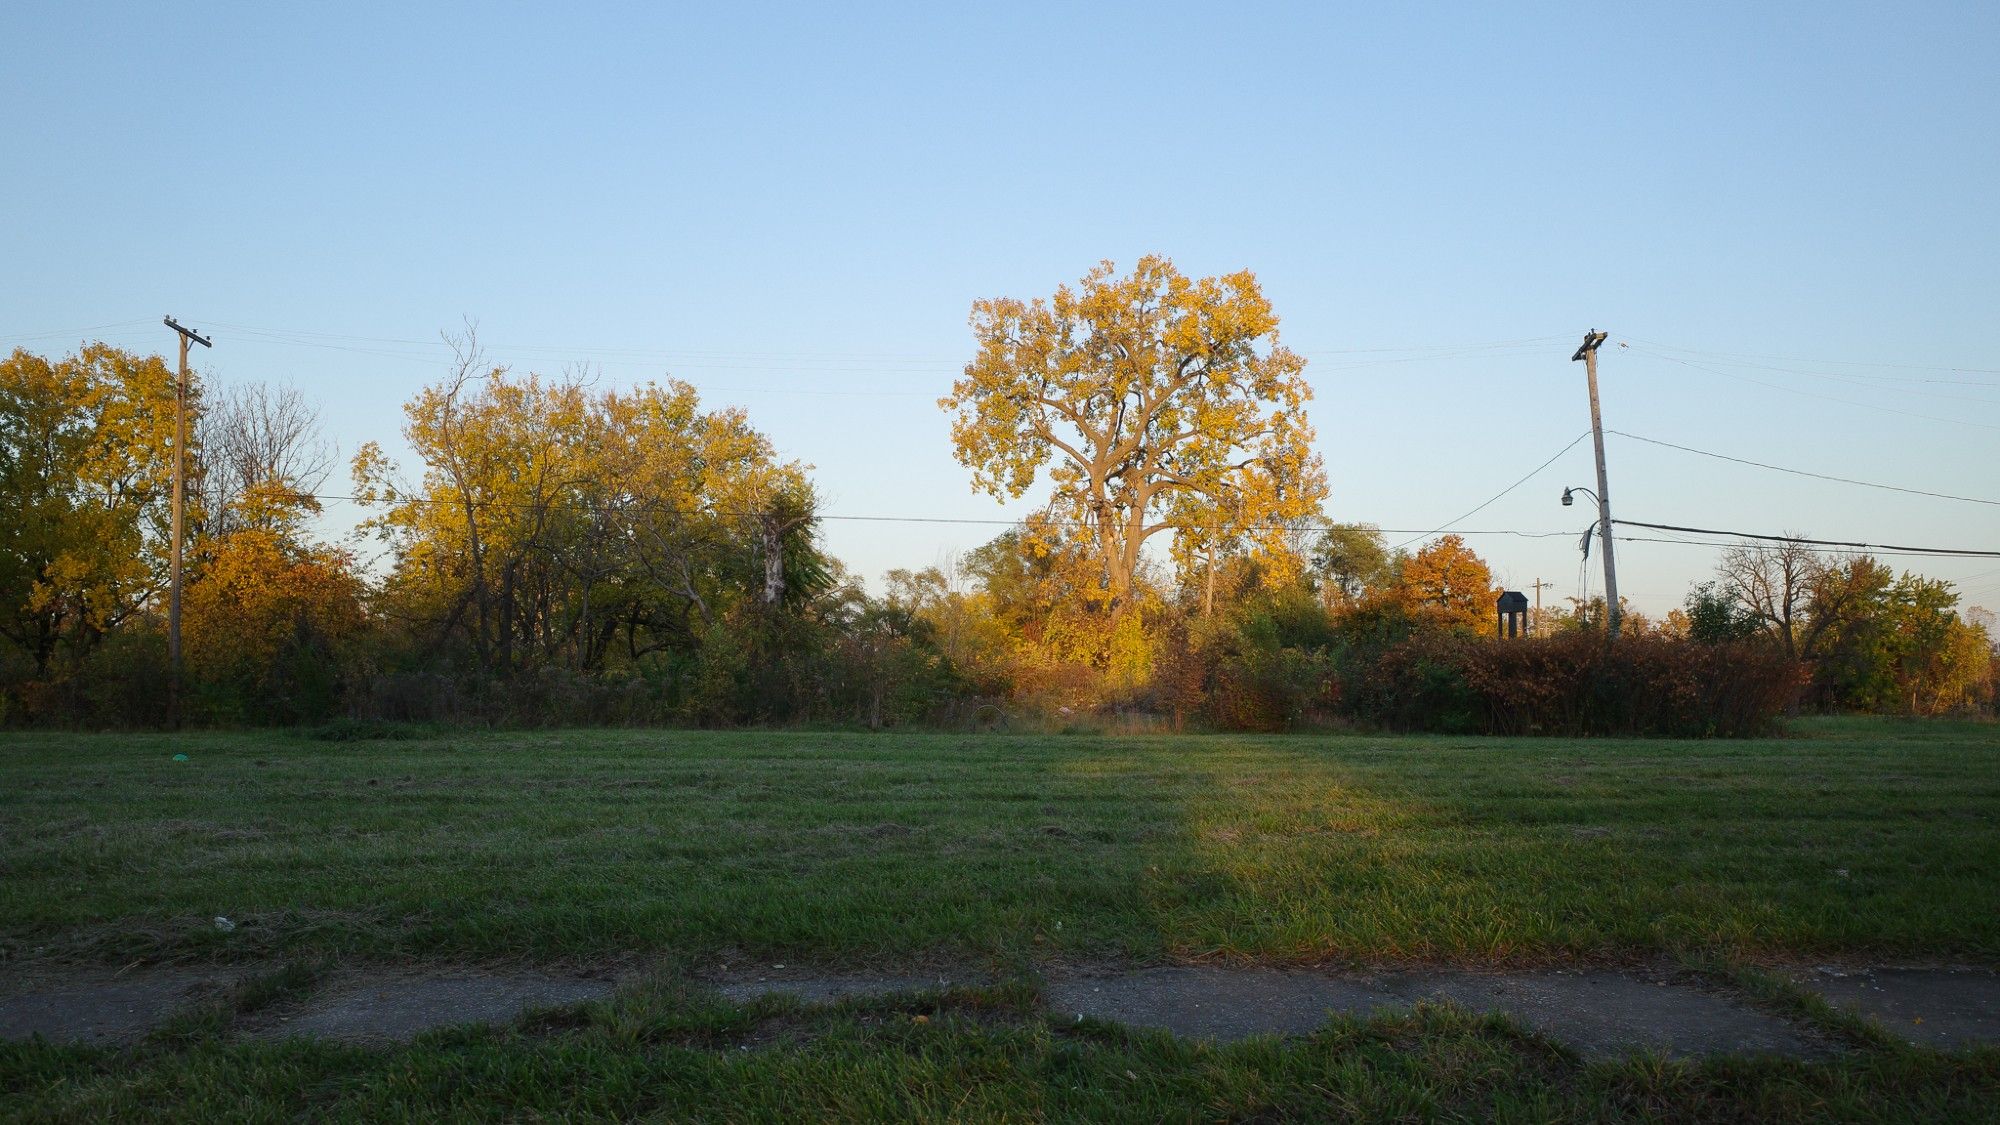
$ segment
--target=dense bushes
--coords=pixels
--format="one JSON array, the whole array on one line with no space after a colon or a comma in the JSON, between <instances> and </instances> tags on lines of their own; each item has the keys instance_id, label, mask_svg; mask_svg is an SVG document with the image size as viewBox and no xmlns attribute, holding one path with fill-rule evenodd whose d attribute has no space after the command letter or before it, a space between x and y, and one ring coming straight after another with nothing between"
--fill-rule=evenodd
<instances>
[{"instance_id":1,"label":"dense bushes","mask_svg":"<svg viewBox=\"0 0 2000 1125\"><path fill-rule=\"evenodd\" d=\"M1193 631L1193 649L1203 670L1200 682L1203 712L1210 723L1223 729L1272 731L1286 729L1324 714L1333 677L1332 654L1338 650L1332 620L1314 600L1299 590L1257 596L1227 618L1200 622Z\"/></svg>"},{"instance_id":2,"label":"dense bushes","mask_svg":"<svg viewBox=\"0 0 2000 1125\"><path fill-rule=\"evenodd\" d=\"M0 656L0 727L48 727L131 728L157 725L163 715L171 681L164 634L153 629L129 628L104 637L90 647L88 658L56 661L39 677L29 665L11 654Z\"/></svg>"},{"instance_id":3,"label":"dense bushes","mask_svg":"<svg viewBox=\"0 0 2000 1125\"><path fill-rule=\"evenodd\" d=\"M1601 634L1580 632L1504 642L1426 633L1387 648L1355 677L1355 688L1342 699L1343 709L1358 719L1392 729L1497 734L1711 736L1741 737L1766 733L1798 695L1799 675L1796 664L1769 647L1749 643L1712 645L1655 636L1626 637L1608 645Z\"/></svg>"},{"instance_id":4,"label":"dense bushes","mask_svg":"<svg viewBox=\"0 0 2000 1125\"><path fill-rule=\"evenodd\" d=\"M1163 639L1150 706L1221 730L1274 731L1345 722L1381 729L1473 734L1634 735L1677 737L1739 737L1767 733L1797 698L1801 671L1773 647L1746 641L1713 645L1658 635L1628 635L1613 643L1589 629L1507 641L1430 627L1394 603L1365 605L1335 616L1296 594L1280 592L1249 599L1226 616L1179 622Z\"/></svg>"},{"instance_id":5,"label":"dense bushes","mask_svg":"<svg viewBox=\"0 0 2000 1125\"><path fill-rule=\"evenodd\" d=\"M1769 646L1750 642L1708 644L1656 635L1626 636L1608 645L1602 633L1586 630L1505 641L1429 626L1394 602L1361 605L1335 615L1298 593L1281 591L1252 597L1228 615L1193 621L1167 640L1182 654L1159 661L1170 710L1197 715L1218 729L1274 731L1340 720L1386 729L1461 733L1565 735L1746 736L1766 733L1798 696L1798 666Z\"/></svg>"}]
</instances>

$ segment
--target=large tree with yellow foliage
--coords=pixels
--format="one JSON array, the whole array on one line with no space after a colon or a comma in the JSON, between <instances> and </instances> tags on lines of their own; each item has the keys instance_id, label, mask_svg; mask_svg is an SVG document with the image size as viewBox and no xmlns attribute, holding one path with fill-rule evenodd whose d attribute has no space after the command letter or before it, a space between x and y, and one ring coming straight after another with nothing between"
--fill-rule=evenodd
<instances>
[{"instance_id":1,"label":"large tree with yellow foliage","mask_svg":"<svg viewBox=\"0 0 2000 1125\"><path fill-rule=\"evenodd\" d=\"M0 632L28 658L37 677L48 675L60 658L80 658L100 637L149 604L161 577L174 415L171 375L159 357L142 357L99 343L54 361L19 350L0 362Z\"/></svg>"},{"instance_id":2,"label":"large tree with yellow foliage","mask_svg":"<svg viewBox=\"0 0 2000 1125\"><path fill-rule=\"evenodd\" d=\"M1310 397L1302 358L1279 344L1278 319L1250 271L1190 280L1163 257L1147 256L1122 278L1109 260L1046 299L997 298L975 302L970 320L979 349L941 405L954 413L952 433L958 460L972 470L974 487L1001 499L1020 497L1049 469L1051 526L1078 528L1092 549L1114 612L1127 608L1146 542L1164 531L1176 535L1176 556L1191 557L1218 542L1282 538L1284 522L1315 512L1327 490L1303 406Z\"/></svg>"}]
</instances>

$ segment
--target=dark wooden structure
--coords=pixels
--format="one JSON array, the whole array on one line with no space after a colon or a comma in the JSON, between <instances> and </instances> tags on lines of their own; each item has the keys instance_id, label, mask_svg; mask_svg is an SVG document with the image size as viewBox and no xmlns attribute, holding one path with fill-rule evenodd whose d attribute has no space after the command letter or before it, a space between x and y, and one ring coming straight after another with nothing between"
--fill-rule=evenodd
<instances>
[{"instance_id":1,"label":"dark wooden structure","mask_svg":"<svg viewBox=\"0 0 2000 1125\"><path fill-rule=\"evenodd\" d=\"M1497 612L1496 635L1500 637L1519 637L1527 633L1527 622L1528 600L1525 594L1517 591L1507 591L1500 594L1497 600Z\"/></svg>"}]
</instances>

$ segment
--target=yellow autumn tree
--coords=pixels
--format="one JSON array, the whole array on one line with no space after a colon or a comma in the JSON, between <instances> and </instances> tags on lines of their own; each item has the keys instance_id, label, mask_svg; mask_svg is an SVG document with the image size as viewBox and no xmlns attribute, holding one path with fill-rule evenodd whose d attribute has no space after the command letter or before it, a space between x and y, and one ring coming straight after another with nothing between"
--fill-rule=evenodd
<instances>
[{"instance_id":1,"label":"yellow autumn tree","mask_svg":"<svg viewBox=\"0 0 2000 1125\"><path fill-rule=\"evenodd\" d=\"M462 624L481 664L513 665L523 599L536 597L537 576L528 572L535 555L572 534L578 521L576 489L592 478L593 427L589 424L586 394L580 383L529 376L516 380L500 369L481 370L477 348L468 348L448 380L423 390L405 406L404 436L425 462L422 480L405 484L374 442L361 447L352 471L364 502L387 502L391 507L370 525L394 546L398 559L388 587L400 615L454 632Z\"/></svg>"},{"instance_id":2,"label":"yellow autumn tree","mask_svg":"<svg viewBox=\"0 0 2000 1125\"><path fill-rule=\"evenodd\" d=\"M719 628L723 609L755 597L812 589L820 557L810 544L813 497L802 465L781 462L739 409L703 410L693 387L677 381L599 393L577 378L550 378L484 367L469 343L451 376L406 403L404 436L423 462L421 478L409 482L372 442L361 449L352 468L363 501L387 506L369 525L393 549L394 563L384 588L384 606L424 650L462 643L477 666L504 676L547 663L595 672L621 647L626 659L698 647Z\"/></svg>"},{"instance_id":3,"label":"yellow autumn tree","mask_svg":"<svg viewBox=\"0 0 2000 1125\"><path fill-rule=\"evenodd\" d=\"M37 679L54 674L59 661L74 665L107 633L149 605L162 580L174 417L172 376L160 357L137 355L99 343L55 361L19 350L0 362L0 635L15 644Z\"/></svg>"},{"instance_id":4,"label":"yellow autumn tree","mask_svg":"<svg viewBox=\"0 0 2000 1125\"><path fill-rule=\"evenodd\" d=\"M1213 541L1283 537L1285 523L1316 511L1327 490L1303 406L1310 397L1302 358L1279 343L1278 319L1250 271L1199 279L1184 277L1165 257L1147 256L1122 278L1109 260L1046 299L997 298L975 302L970 320L979 350L940 406L953 412L952 433L957 459L972 471L974 487L1001 499L1021 497L1048 470L1052 522L1088 544L1115 616L1129 609L1145 543L1162 533L1173 533L1177 556L1191 558Z\"/></svg>"},{"instance_id":5,"label":"yellow autumn tree","mask_svg":"<svg viewBox=\"0 0 2000 1125\"><path fill-rule=\"evenodd\" d=\"M366 623L363 601L364 588L348 553L334 548L309 544L280 528L247 526L212 540L183 600L186 667L199 704L215 720L261 723L314 721L329 717L338 703Z\"/></svg>"}]
</instances>

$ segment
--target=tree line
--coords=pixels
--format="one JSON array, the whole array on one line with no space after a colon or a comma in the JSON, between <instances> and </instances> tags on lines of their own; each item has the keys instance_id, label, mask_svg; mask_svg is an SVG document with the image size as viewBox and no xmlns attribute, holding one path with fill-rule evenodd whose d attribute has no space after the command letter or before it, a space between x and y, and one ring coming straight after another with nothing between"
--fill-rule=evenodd
<instances>
[{"instance_id":1,"label":"tree line","mask_svg":"<svg viewBox=\"0 0 2000 1125\"><path fill-rule=\"evenodd\" d=\"M670 379L619 390L491 365L468 334L445 374L402 406L407 466L367 442L348 460L345 492L367 515L354 538L326 543L316 528L339 463L297 392L254 385L194 399L184 624L187 717L212 724L321 723L336 719L558 723L1043 724L1098 721L1272 729L1337 718L1441 729L1745 733L1782 707L1949 713L1993 705L1991 622L1961 614L1950 584L1794 543L1729 551L1714 578L1656 623L1627 611L1629 641L1603 645L1601 602L1541 613L1530 641L1495 644L1491 568L1456 535L1393 552L1373 527L1329 521L1302 360L1279 342L1277 318L1249 272L1194 280L1153 256L1122 276L1108 262L1045 299L979 301L972 310L975 356L941 404L974 487L1004 499L1044 490L1042 510L946 566L893 571L873 596L821 546L818 496L805 466L782 459L741 409L704 407L692 386ZM169 677L163 630L174 381L163 360L95 344L55 359L15 350L0 375L0 724L144 726L162 721Z\"/></svg>"}]
</instances>

